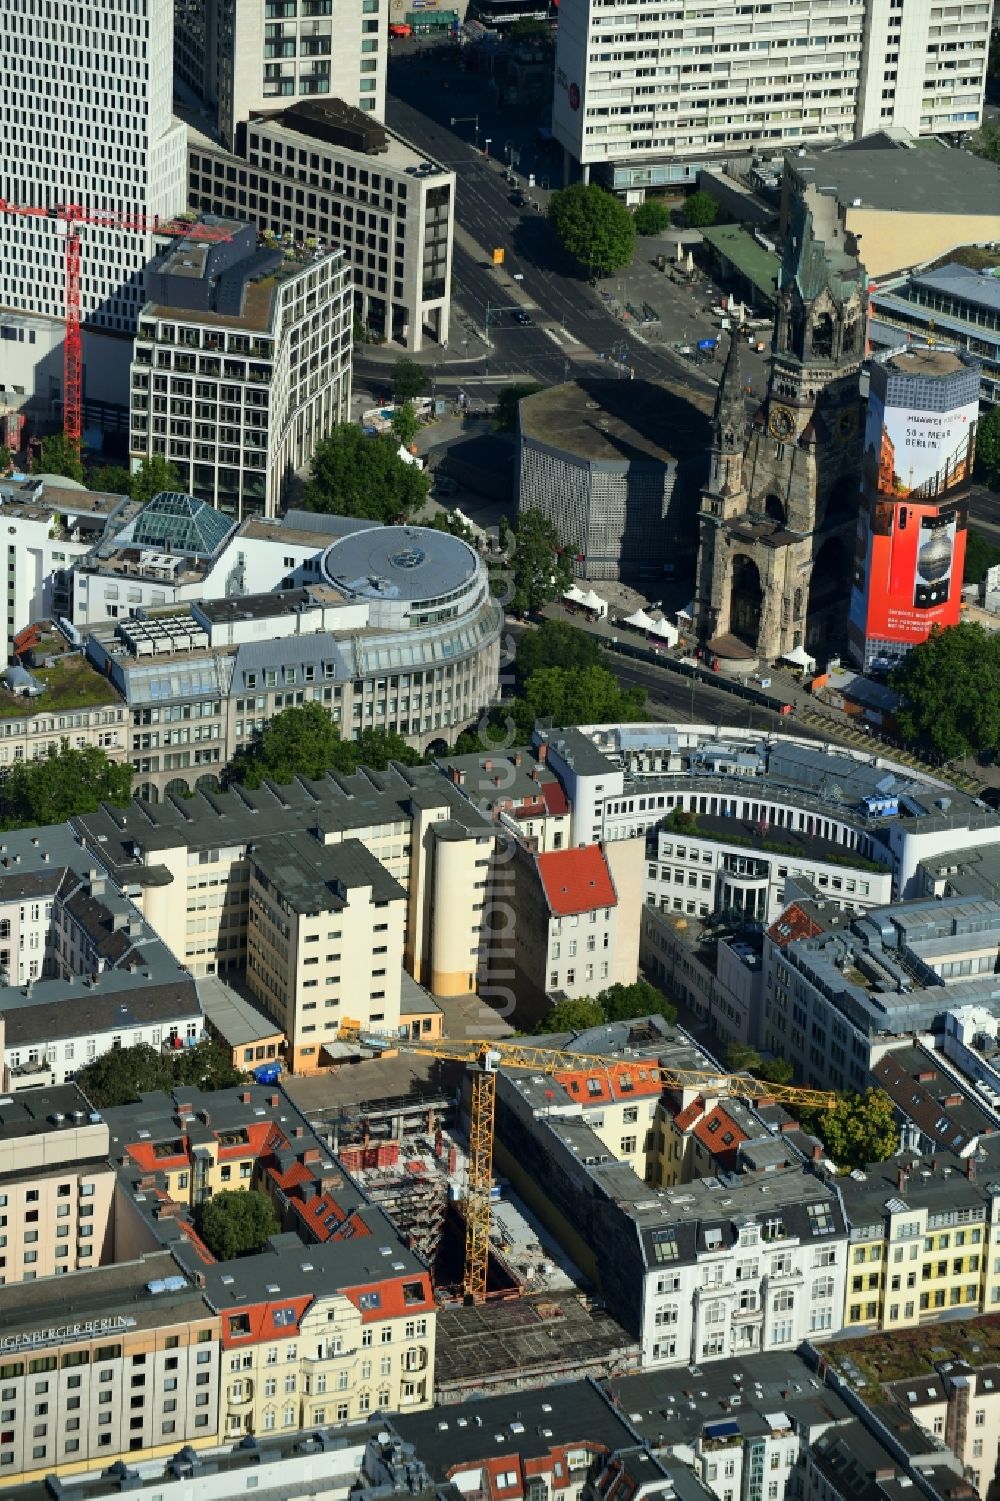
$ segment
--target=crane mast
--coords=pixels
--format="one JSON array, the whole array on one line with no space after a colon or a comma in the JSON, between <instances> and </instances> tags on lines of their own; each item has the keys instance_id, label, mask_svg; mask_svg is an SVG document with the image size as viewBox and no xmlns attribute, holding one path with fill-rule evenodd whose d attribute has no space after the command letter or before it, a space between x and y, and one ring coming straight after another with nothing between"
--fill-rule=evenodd
<instances>
[{"instance_id":1,"label":"crane mast","mask_svg":"<svg viewBox=\"0 0 1000 1501\"><path fill-rule=\"evenodd\" d=\"M811 1109L833 1109L838 1097L833 1092L791 1085L771 1084L748 1075L673 1068L639 1058L590 1054L502 1040L469 1039L465 1041L413 1042L390 1035L367 1032L353 1023L345 1023L340 1032L341 1041L353 1041L382 1052L396 1050L469 1065L471 1090L463 1295L467 1303L479 1303L486 1297L490 1231L492 1176L497 1074L500 1068L519 1068L550 1076L568 1072L607 1076L608 1080L659 1083L665 1089L695 1089L745 1100L783 1103Z\"/></svg>"}]
</instances>

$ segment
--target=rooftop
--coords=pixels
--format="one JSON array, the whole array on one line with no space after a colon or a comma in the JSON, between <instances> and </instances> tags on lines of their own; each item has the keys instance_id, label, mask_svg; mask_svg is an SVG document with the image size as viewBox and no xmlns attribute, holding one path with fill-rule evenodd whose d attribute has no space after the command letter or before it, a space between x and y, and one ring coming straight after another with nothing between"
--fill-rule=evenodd
<instances>
[{"instance_id":1,"label":"rooftop","mask_svg":"<svg viewBox=\"0 0 1000 1501\"><path fill-rule=\"evenodd\" d=\"M13 1098L0 1100L0 1140L5 1141L56 1132L64 1129L66 1122L74 1123L74 1115L81 1114L87 1122L97 1115L92 1105L76 1084L71 1083L20 1092Z\"/></svg>"},{"instance_id":2,"label":"rooftop","mask_svg":"<svg viewBox=\"0 0 1000 1501\"><path fill-rule=\"evenodd\" d=\"M239 992L217 975L210 975L195 980L196 991L206 1019L231 1048L238 1048L280 1035L282 1030L263 1010L248 997Z\"/></svg>"},{"instance_id":3,"label":"rooftop","mask_svg":"<svg viewBox=\"0 0 1000 1501\"><path fill-rule=\"evenodd\" d=\"M757 289L767 298L773 300L776 294L777 279L780 263L777 254L759 243L754 237L752 227L737 224L705 226L701 231L704 240L719 252Z\"/></svg>"},{"instance_id":4,"label":"rooftop","mask_svg":"<svg viewBox=\"0 0 1000 1501\"><path fill-rule=\"evenodd\" d=\"M519 429L522 437L567 451L584 460L622 467L631 463L669 464L699 457L708 449L712 400L678 382L622 381L586 379L557 385L522 399L519 405Z\"/></svg>"},{"instance_id":5,"label":"rooftop","mask_svg":"<svg viewBox=\"0 0 1000 1501\"><path fill-rule=\"evenodd\" d=\"M820 153L798 152L785 156L790 171L805 181L814 183L820 192L832 191L842 205L854 206L854 199L861 199L861 206L892 212L938 214L952 216L979 216L1000 197L1000 170L995 164L963 150L918 151L894 148L858 149L836 147ZM964 236L961 227L956 225L956 241Z\"/></svg>"},{"instance_id":6,"label":"rooftop","mask_svg":"<svg viewBox=\"0 0 1000 1501\"><path fill-rule=\"evenodd\" d=\"M68 1275L59 1292L59 1308L73 1320L65 1330L54 1331L60 1342L73 1339L73 1325L124 1319L127 1323L120 1327L155 1328L203 1318L208 1325L214 1320L202 1296L180 1275L170 1251L162 1250L146 1254L139 1259L90 1268ZM45 1279L32 1282L11 1283L0 1288L0 1320L5 1338L50 1328L53 1318L54 1305L52 1285ZM152 1294L149 1283L161 1282L174 1277L181 1286Z\"/></svg>"},{"instance_id":7,"label":"rooftop","mask_svg":"<svg viewBox=\"0 0 1000 1501\"><path fill-rule=\"evenodd\" d=\"M536 869L551 912L558 916L568 916L597 909L617 906L617 894L605 853L600 845L593 845L549 852L535 856Z\"/></svg>"},{"instance_id":8,"label":"rooftop","mask_svg":"<svg viewBox=\"0 0 1000 1501\"><path fill-rule=\"evenodd\" d=\"M286 839L254 840L252 863L268 884L299 914L310 915L341 909L348 904L348 891L358 888L371 888L373 902L405 901L405 891L360 840L350 839L328 847L315 839L301 838L293 842Z\"/></svg>"},{"instance_id":9,"label":"rooftop","mask_svg":"<svg viewBox=\"0 0 1000 1501\"><path fill-rule=\"evenodd\" d=\"M469 585L481 568L476 553L461 539L431 528L413 526L373 527L345 536L330 546L322 561L323 575L347 598L407 600L431 600Z\"/></svg>"},{"instance_id":10,"label":"rooftop","mask_svg":"<svg viewBox=\"0 0 1000 1501\"><path fill-rule=\"evenodd\" d=\"M913 347L893 352L885 361L886 365L900 375L937 378L963 371L966 367L955 352L945 348ZM1000 190L1000 176L998 176L998 190Z\"/></svg>"},{"instance_id":11,"label":"rooftop","mask_svg":"<svg viewBox=\"0 0 1000 1501\"><path fill-rule=\"evenodd\" d=\"M31 674L46 689L42 694L28 698L0 688L0 718L8 720L20 717L26 720L95 707L124 707L123 701L113 685L99 673L82 653L66 652L53 667L31 667Z\"/></svg>"},{"instance_id":12,"label":"rooftop","mask_svg":"<svg viewBox=\"0 0 1000 1501\"><path fill-rule=\"evenodd\" d=\"M212 558L233 530L236 524L210 505L186 494L173 492L161 492L150 500L130 524L116 539L116 543L125 543Z\"/></svg>"}]
</instances>

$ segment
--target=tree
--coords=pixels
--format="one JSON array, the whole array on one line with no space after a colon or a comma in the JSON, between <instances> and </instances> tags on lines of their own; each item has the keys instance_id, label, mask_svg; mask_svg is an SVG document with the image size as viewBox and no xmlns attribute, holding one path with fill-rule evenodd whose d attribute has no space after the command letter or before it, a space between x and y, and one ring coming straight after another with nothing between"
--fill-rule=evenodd
<instances>
[{"instance_id":1,"label":"tree","mask_svg":"<svg viewBox=\"0 0 1000 1501\"><path fill-rule=\"evenodd\" d=\"M683 216L686 223L689 227L704 227L715 223L718 211L718 204L708 193L702 190L698 190L687 198L683 210Z\"/></svg>"},{"instance_id":2,"label":"tree","mask_svg":"<svg viewBox=\"0 0 1000 1501\"><path fill-rule=\"evenodd\" d=\"M265 779L285 785L298 775L320 779L335 764L341 745L339 731L330 714L320 703L312 702L283 710L272 717L251 744L239 749L227 769L226 780L257 789Z\"/></svg>"},{"instance_id":3,"label":"tree","mask_svg":"<svg viewBox=\"0 0 1000 1501\"><path fill-rule=\"evenodd\" d=\"M428 519L421 516L420 524L455 536L476 548L477 540L469 524L454 513L441 509Z\"/></svg>"},{"instance_id":4,"label":"tree","mask_svg":"<svg viewBox=\"0 0 1000 1501\"><path fill-rule=\"evenodd\" d=\"M68 740L63 738L59 752L39 761L15 763L0 783L0 827L13 828L60 823L75 815L93 812L105 801L121 806L127 804L131 796L132 766L127 762L115 764L98 747L70 748Z\"/></svg>"},{"instance_id":5,"label":"tree","mask_svg":"<svg viewBox=\"0 0 1000 1501\"><path fill-rule=\"evenodd\" d=\"M87 481L89 489L117 495L130 495L133 476L125 466L112 465L110 466L101 466L91 471Z\"/></svg>"},{"instance_id":6,"label":"tree","mask_svg":"<svg viewBox=\"0 0 1000 1501\"><path fill-rule=\"evenodd\" d=\"M0 444L0 474L5 474L11 469L13 462L13 455L8 445Z\"/></svg>"},{"instance_id":7,"label":"tree","mask_svg":"<svg viewBox=\"0 0 1000 1501\"><path fill-rule=\"evenodd\" d=\"M670 211L660 199L647 199L636 209L633 217L637 234L646 236L659 234L670 225Z\"/></svg>"},{"instance_id":8,"label":"tree","mask_svg":"<svg viewBox=\"0 0 1000 1501\"><path fill-rule=\"evenodd\" d=\"M766 1061L752 1071L756 1076L768 1082L782 1085L791 1084L794 1074L794 1069L790 1062L784 1058L777 1057Z\"/></svg>"},{"instance_id":9,"label":"tree","mask_svg":"<svg viewBox=\"0 0 1000 1501\"><path fill-rule=\"evenodd\" d=\"M304 504L307 509L331 514L365 518L389 525L417 513L425 505L429 491L428 477L416 466L405 462L399 455L399 443L389 435L368 436L356 425L341 424L317 444L311 463L312 477L305 487Z\"/></svg>"},{"instance_id":10,"label":"tree","mask_svg":"<svg viewBox=\"0 0 1000 1501\"><path fill-rule=\"evenodd\" d=\"M995 163L1000 163L1000 128L993 125L987 125L982 128L972 143L972 150L977 154Z\"/></svg>"},{"instance_id":11,"label":"tree","mask_svg":"<svg viewBox=\"0 0 1000 1501\"><path fill-rule=\"evenodd\" d=\"M603 1024L605 1018L602 1008L596 1000L585 998L567 998L554 1004L535 1028L536 1034L540 1035L566 1032L577 1033Z\"/></svg>"},{"instance_id":12,"label":"tree","mask_svg":"<svg viewBox=\"0 0 1000 1501\"><path fill-rule=\"evenodd\" d=\"M507 31L507 37L512 42L551 42L551 34L548 24L544 21L531 17L523 16L514 21Z\"/></svg>"},{"instance_id":13,"label":"tree","mask_svg":"<svg viewBox=\"0 0 1000 1501\"><path fill-rule=\"evenodd\" d=\"M515 432L517 428L518 406L520 400L546 388L542 383L526 381L512 384L501 389L498 393L493 415L494 425L497 431Z\"/></svg>"},{"instance_id":14,"label":"tree","mask_svg":"<svg viewBox=\"0 0 1000 1501\"><path fill-rule=\"evenodd\" d=\"M244 1076L232 1064L230 1051L214 1039L204 1036L196 1046L160 1052L145 1042L125 1048L112 1048L78 1071L76 1079L87 1096L99 1109L136 1102L141 1094L157 1090L171 1091L179 1085L194 1085L207 1090L230 1088L241 1082Z\"/></svg>"},{"instance_id":15,"label":"tree","mask_svg":"<svg viewBox=\"0 0 1000 1501\"><path fill-rule=\"evenodd\" d=\"M405 358L398 358L392 368L392 383L393 397L397 403L405 403L425 393L429 384L428 378L422 367L415 361Z\"/></svg>"},{"instance_id":16,"label":"tree","mask_svg":"<svg viewBox=\"0 0 1000 1501\"><path fill-rule=\"evenodd\" d=\"M895 1153L899 1144L899 1133L895 1121L895 1107L890 1097L882 1089L869 1089L863 1094L850 1094L839 1097L833 1109L828 1111L802 1112L802 1125L820 1139L831 1157L842 1171L864 1168L867 1164L884 1161Z\"/></svg>"},{"instance_id":17,"label":"tree","mask_svg":"<svg viewBox=\"0 0 1000 1501\"><path fill-rule=\"evenodd\" d=\"M200 1236L214 1256L221 1261L259 1252L270 1238L281 1230L272 1201L267 1193L255 1189L245 1190L221 1190L195 1209L195 1226Z\"/></svg>"},{"instance_id":18,"label":"tree","mask_svg":"<svg viewBox=\"0 0 1000 1501\"><path fill-rule=\"evenodd\" d=\"M553 194L549 208L549 219L563 248L592 275L608 275L630 263L634 251L636 228L633 216L620 200L595 184L576 183Z\"/></svg>"},{"instance_id":19,"label":"tree","mask_svg":"<svg viewBox=\"0 0 1000 1501\"><path fill-rule=\"evenodd\" d=\"M328 711L320 704L314 702L281 711L270 720L252 744L239 750L229 766L226 779L253 788L259 787L265 779L287 785L296 775L318 780L331 771L344 775L353 774L361 766L384 771L392 761L410 765L420 763L421 757L399 734L380 728L364 729L357 740L343 740Z\"/></svg>"},{"instance_id":20,"label":"tree","mask_svg":"<svg viewBox=\"0 0 1000 1501\"><path fill-rule=\"evenodd\" d=\"M583 669L542 668L532 673L525 683L520 697L511 705L505 705L523 735L528 737L536 720L547 719L556 725L565 727L587 723L617 723L634 722L640 718L646 699L645 690L636 686L623 689L610 671L602 667L594 666Z\"/></svg>"},{"instance_id":21,"label":"tree","mask_svg":"<svg viewBox=\"0 0 1000 1501\"><path fill-rule=\"evenodd\" d=\"M50 435L42 439L38 457L32 460L32 473L60 475L72 479L83 485L85 479L84 468L78 445L64 433Z\"/></svg>"},{"instance_id":22,"label":"tree","mask_svg":"<svg viewBox=\"0 0 1000 1501\"><path fill-rule=\"evenodd\" d=\"M602 1009L605 1021L609 1022L627 1020L638 1017L659 1015L669 1022L676 1020L676 1009L656 987L646 980L641 978L630 984L616 983L598 993L595 999Z\"/></svg>"},{"instance_id":23,"label":"tree","mask_svg":"<svg viewBox=\"0 0 1000 1501\"><path fill-rule=\"evenodd\" d=\"M561 545L556 525L538 509L528 509L520 513L512 534L513 548L512 572L513 592L511 603L515 612L526 613L560 597L573 584L572 562Z\"/></svg>"},{"instance_id":24,"label":"tree","mask_svg":"<svg viewBox=\"0 0 1000 1501\"><path fill-rule=\"evenodd\" d=\"M515 663L519 678L523 683L536 671L549 667L558 667L567 671L579 670L602 665L603 660L598 637L562 621L545 620L537 631L525 631L518 641Z\"/></svg>"},{"instance_id":25,"label":"tree","mask_svg":"<svg viewBox=\"0 0 1000 1501\"><path fill-rule=\"evenodd\" d=\"M167 460L161 454L154 454L143 458L139 466L130 476L128 492L134 501L145 503L161 492L179 491L181 487L181 477L177 466Z\"/></svg>"},{"instance_id":26,"label":"tree","mask_svg":"<svg viewBox=\"0 0 1000 1501\"><path fill-rule=\"evenodd\" d=\"M123 1048L112 1048L77 1071L76 1081L91 1102L100 1109L136 1102L141 1094L158 1090L170 1090L173 1080L169 1055L159 1052L146 1042Z\"/></svg>"},{"instance_id":27,"label":"tree","mask_svg":"<svg viewBox=\"0 0 1000 1501\"><path fill-rule=\"evenodd\" d=\"M993 544L982 534L970 529L967 534L963 579L965 583L981 583L985 580L988 570L1000 562L1000 548Z\"/></svg>"},{"instance_id":28,"label":"tree","mask_svg":"<svg viewBox=\"0 0 1000 1501\"><path fill-rule=\"evenodd\" d=\"M1000 484L1000 406L995 406L979 416L976 433L976 471L984 476L991 485Z\"/></svg>"},{"instance_id":29,"label":"tree","mask_svg":"<svg viewBox=\"0 0 1000 1501\"><path fill-rule=\"evenodd\" d=\"M394 413L391 424L393 435L403 445L408 447L413 441L420 427L420 423L413 405L411 401L406 401Z\"/></svg>"},{"instance_id":30,"label":"tree","mask_svg":"<svg viewBox=\"0 0 1000 1501\"><path fill-rule=\"evenodd\" d=\"M751 1045L731 1040L727 1047L725 1056L727 1068L733 1073L748 1072L756 1074L761 1066L761 1060L759 1052Z\"/></svg>"},{"instance_id":31,"label":"tree","mask_svg":"<svg viewBox=\"0 0 1000 1501\"><path fill-rule=\"evenodd\" d=\"M892 687L901 694L901 705L895 716L902 738L926 745L946 759L1000 749L1000 635L986 632L979 624L965 622L945 629L935 628L927 640L913 647L891 676Z\"/></svg>"}]
</instances>

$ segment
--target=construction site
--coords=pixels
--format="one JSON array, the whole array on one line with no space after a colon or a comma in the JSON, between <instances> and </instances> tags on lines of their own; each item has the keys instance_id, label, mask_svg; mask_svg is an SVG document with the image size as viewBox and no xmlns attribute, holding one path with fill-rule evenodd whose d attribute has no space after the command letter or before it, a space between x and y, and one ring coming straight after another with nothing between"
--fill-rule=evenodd
<instances>
[{"instance_id":1,"label":"construction site","mask_svg":"<svg viewBox=\"0 0 1000 1501\"><path fill-rule=\"evenodd\" d=\"M459 1402L477 1394L526 1388L552 1379L552 1373L610 1375L639 1367L639 1347L607 1313L575 1265L501 1178L492 1185L486 1298L473 1306L463 1300L463 1270L467 1236L464 1205L468 1176L468 1127L460 1108L460 1091L416 1089L409 1095L336 1107L325 1119L314 1114L312 1122L371 1201L386 1211L410 1246L431 1267L439 1303L436 1389L438 1402Z\"/></svg>"}]
</instances>

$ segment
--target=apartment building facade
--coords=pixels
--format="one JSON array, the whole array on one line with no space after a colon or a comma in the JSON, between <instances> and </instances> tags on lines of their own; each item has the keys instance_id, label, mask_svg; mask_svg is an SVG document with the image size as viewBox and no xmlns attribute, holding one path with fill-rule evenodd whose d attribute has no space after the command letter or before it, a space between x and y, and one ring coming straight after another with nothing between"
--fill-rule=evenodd
<instances>
[{"instance_id":1,"label":"apartment building facade","mask_svg":"<svg viewBox=\"0 0 1000 1501\"><path fill-rule=\"evenodd\" d=\"M781 9L720 3L711 7L610 5L604 0L589 0L560 17L552 121L553 135L587 179L593 170L613 190L637 200L647 189L694 181L699 166L745 160L754 152L835 142L898 125L917 135L946 134L956 139L976 126L982 111L990 6L971 0L954 9L926 0L904 10L901 0L826 0Z\"/></svg>"},{"instance_id":2,"label":"apartment building facade","mask_svg":"<svg viewBox=\"0 0 1000 1501\"><path fill-rule=\"evenodd\" d=\"M344 1026L397 1034L400 1022L400 993L407 900L404 889L357 839L326 847L317 840L301 840L293 847L284 841L256 843L251 854L246 979L252 991L285 1032L287 1065L296 1073L314 1071L326 1062Z\"/></svg>"},{"instance_id":3,"label":"apartment building facade","mask_svg":"<svg viewBox=\"0 0 1000 1501\"><path fill-rule=\"evenodd\" d=\"M484 937L495 836L491 826L434 768L418 767L303 783L248 789L100 812L79 821L79 829L91 848L97 849L164 942L193 975L225 973L246 967L251 881L251 845L266 839L301 838L303 829L313 828L326 847L358 839L407 894L403 957L407 971L436 994L463 993L474 988Z\"/></svg>"},{"instance_id":4,"label":"apartment building facade","mask_svg":"<svg viewBox=\"0 0 1000 1501\"><path fill-rule=\"evenodd\" d=\"M0 1434L0 1484L41 1479L52 1473L71 1473L101 1467L124 1455L134 1462L174 1452L181 1443L197 1449L218 1441L220 1346L218 1318L164 1250L137 1259L97 1268L86 1275L86 1318L77 1320L53 1297L50 1283L24 1283L0 1288L0 1319L4 1332L3 1370L5 1412Z\"/></svg>"},{"instance_id":5,"label":"apartment building facade","mask_svg":"<svg viewBox=\"0 0 1000 1501\"><path fill-rule=\"evenodd\" d=\"M383 126L363 122L359 129L340 100L293 105L270 117L254 116L247 124L239 153L188 130L188 198L192 210L249 219L258 229L297 243L314 241L340 247L351 269L354 313L371 333L415 353L428 344L446 345L449 334L456 173L435 162Z\"/></svg>"},{"instance_id":6,"label":"apartment building facade","mask_svg":"<svg viewBox=\"0 0 1000 1501\"><path fill-rule=\"evenodd\" d=\"M65 1085L22 1093L0 1105L0 1228L3 1248L0 1254L0 1287L68 1273L103 1265L112 1256L115 1174L108 1161L109 1135L107 1126L75 1085Z\"/></svg>"},{"instance_id":7,"label":"apartment building facade","mask_svg":"<svg viewBox=\"0 0 1000 1501\"><path fill-rule=\"evenodd\" d=\"M151 264L146 277L148 300L141 312L131 369L131 453L133 465L160 454L178 467L183 489L232 516L274 515L290 475L308 463L317 442L348 414L350 397L351 323L349 269L340 251L287 257L279 250L257 249L254 229L230 224L231 240L216 244L180 242Z\"/></svg>"}]
</instances>

